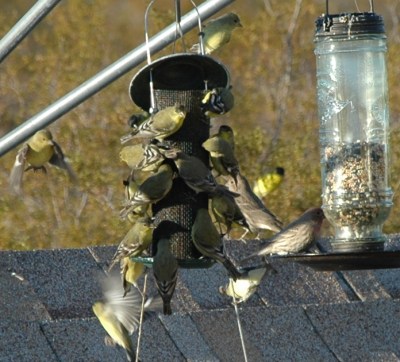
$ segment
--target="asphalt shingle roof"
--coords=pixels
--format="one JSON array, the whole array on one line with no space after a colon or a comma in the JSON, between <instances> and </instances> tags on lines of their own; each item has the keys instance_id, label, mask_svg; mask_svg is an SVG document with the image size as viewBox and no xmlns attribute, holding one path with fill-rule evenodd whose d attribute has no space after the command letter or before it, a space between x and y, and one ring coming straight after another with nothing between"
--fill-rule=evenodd
<instances>
[{"instance_id":1,"label":"asphalt shingle roof","mask_svg":"<svg viewBox=\"0 0 400 362\"><path fill-rule=\"evenodd\" d=\"M276 273L271 272L266 276L256 294L238 307L249 361L400 361L400 269L392 269L330 272L318 272L297 263L274 263ZM99 273L105 269L116 247L91 247L82 249L46 250L24 252L0 251L0 361L126 361L124 350L104 345L105 332L93 314L91 305L102 297L98 279ZM180 269L178 283L172 305L174 313L170 316L154 315L144 321L140 357L142 361L244 361L234 308L229 298L219 293L217 289L228 281L225 271L219 264L207 269ZM388 247L400 249L400 238L392 235ZM233 254L240 253L240 247L233 241L227 243ZM151 276L148 287L150 292L156 291ZM132 338L136 347L136 332Z\"/></svg>"}]
</instances>

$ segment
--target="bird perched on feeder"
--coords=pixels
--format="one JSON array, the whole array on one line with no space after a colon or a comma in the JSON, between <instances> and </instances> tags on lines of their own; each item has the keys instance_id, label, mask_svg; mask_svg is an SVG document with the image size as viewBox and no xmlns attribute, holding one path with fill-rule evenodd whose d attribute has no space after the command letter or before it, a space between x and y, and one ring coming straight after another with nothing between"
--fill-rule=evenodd
<instances>
[{"instance_id":1,"label":"bird perched on feeder","mask_svg":"<svg viewBox=\"0 0 400 362\"><path fill-rule=\"evenodd\" d=\"M284 168L280 167L276 167L276 168L273 172L267 173L257 179L253 187L253 191L258 197L263 198L268 194L278 188L282 182L284 178L285 172Z\"/></svg>"},{"instance_id":2,"label":"bird perched on feeder","mask_svg":"<svg viewBox=\"0 0 400 362\"><path fill-rule=\"evenodd\" d=\"M152 236L154 228L149 217L143 217L138 219L137 219L135 223L130 229L120 243L110 263L109 271L111 271L115 264L119 262L123 258L132 256L133 257L140 256L147 248L150 244L152 240Z\"/></svg>"},{"instance_id":3,"label":"bird perched on feeder","mask_svg":"<svg viewBox=\"0 0 400 362\"><path fill-rule=\"evenodd\" d=\"M65 159L61 148L53 139L51 132L45 128L35 133L22 148L18 152L9 179L9 185L11 190L18 194L22 193L23 172L33 169L34 171L41 170L46 173L47 172L45 167L46 163L49 163L67 171L71 181L76 182L77 178L71 167ZM29 165L24 171L25 164Z\"/></svg>"},{"instance_id":4,"label":"bird perched on feeder","mask_svg":"<svg viewBox=\"0 0 400 362\"><path fill-rule=\"evenodd\" d=\"M135 170L141 170L145 172L156 172L161 164L165 159L162 153L157 145L153 144L136 144L123 147L119 154L121 161L126 163L130 169Z\"/></svg>"},{"instance_id":5,"label":"bird perched on feeder","mask_svg":"<svg viewBox=\"0 0 400 362\"><path fill-rule=\"evenodd\" d=\"M131 197L127 202L125 207L121 210L120 214L121 218L125 218L129 213L133 211L138 207L144 205L149 205L157 202L164 198L168 194L172 187L173 183L174 173L170 165L166 164L162 164L156 173L150 176L141 184L139 186L137 190Z\"/></svg>"},{"instance_id":6,"label":"bird perched on feeder","mask_svg":"<svg viewBox=\"0 0 400 362\"><path fill-rule=\"evenodd\" d=\"M268 242L263 244L260 250L243 259L242 262L257 256L265 256L273 254L284 255L294 253L300 253L309 250L315 243L320 231L322 223L325 217L322 208L310 208L297 219L291 223L278 233L268 240Z\"/></svg>"},{"instance_id":7,"label":"bird perched on feeder","mask_svg":"<svg viewBox=\"0 0 400 362\"><path fill-rule=\"evenodd\" d=\"M235 198L235 200L247 223L251 232L257 234L257 238L259 237L259 233L263 230L270 230L274 232L279 232L282 228L282 222L270 211L266 208L262 202L253 192L246 178L238 172L236 179L230 178L227 184L229 190L239 194L239 196ZM247 230L242 236L242 239L247 234Z\"/></svg>"},{"instance_id":8,"label":"bird perched on feeder","mask_svg":"<svg viewBox=\"0 0 400 362\"><path fill-rule=\"evenodd\" d=\"M123 184L125 188L125 198L126 202L130 202L129 201L138 190L138 189L140 185L135 179L135 174L132 172L126 180L123 180ZM149 206L149 204L143 204L136 207L130 211L127 215L128 219L132 222L136 221L137 217L141 217L147 215Z\"/></svg>"},{"instance_id":9,"label":"bird perched on feeder","mask_svg":"<svg viewBox=\"0 0 400 362\"><path fill-rule=\"evenodd\" d=\"M215 171L220 175L230 175L235 178L239 170L239 164L235 156L232 148L228 141L222 138L220 134L218 133L211 137L206 140L202 145L203 148L207 150L210 154L211 162Z\"/></svg>"},{"instance_id":10,"label":"bird perched on feeder","mask_svg":"<svg viewBox=\"0 0 400 362\"><path fill-rule=\"evenodd\" d=\"M203 40L204 50L205 54L210 54L216 50L219 49L230 41L232 32L235 28L242 27L240 20L237 14L231 12L223 15L215 19L210 20L204 27L203 32ZM191 51L200 53L201 51L199 43L192 46Z\"/></svg>"},{"instance_id":11,"label":"bird perched on feeder","mask_svg":"<svg viewBox=\"0 0 400 362\"><path fill-rule=\"evenodd\" d=\"M231 192L224 186L217 183L211 172L208 168L201 160L196 157L187 155L187 154L177 149L167 150L164 154L165 157L174 160L176 166L180 177L182 178L186 185L192 189L197 193L204 192L211 194L226 193L234 196L238 196L236 194Z\"/></svg>"},{"instance_id":12,"label":"bird perched on feeder","mask_svg":"<svg viewBox=\"0 0 400 362\"><path fill-rule=\"evenodd\" d=\"M241 303L247 301L256 291L266 273L269 266L265 265L260 267L252 268L248 268L242 272L242 274L236 281L229 277L229 283L224 287L221 286L219 289L219 293L227 295L233 298L234 303Z\"/></svg>"},{"instance_id":13,"label":"bird perched on feeder","mask_svg":"<svg viewBox=\"0 0 400 362\"><path fill-rule=\"evenodd\" d=\"M217 222L219 223L220 227L220 231L222 235L221 224L222 222L226 227L226 235L229 237L230 232L233 226L238 226L244 228L245 230L249 230L245 219L232 196L224 194L216 194L212 196L211 203L211 209Z\"/></svg>"},{"instance_id":14,"label":"bird perched on feeder","mask_svg":"<svg viewBox=\"0 0 400 362\"><path fill-rule=\"evenodd\" d=\"M132 285L138 288L137 282L140 277L145 273L146 267L143 263L134 261L129 257L123 257L120 261L120 268L122 283L124 290L124 297L128 293Z\"/></svg>"},{"instance_id":15,"label":"bird perched on feeder","mask_svg":"<svg viewBox=\"0 0 400 362\"><path fill-rule=\"evenodd\" d=\"M96 302L92 307L94 313L108 334L105 340L105 344L114 346L118 345L125 349L126 355L128 361L135 361L135 354L131 338L130 336L138 329L140 319L142 300L142 296L137 288L132 288L124 297L120 281L118 277L110 276L103 281L103 301ZM144 309L145 313L158 312L160 309L160 304L158 298L150 298L145 302Z\"/></svg>"},{"instance_id":16,"label":"bird perched on feeder","mask_svg":"<svg viewBox=\"0 0 400 362\"><path fill-rule=\"evenodd\" d=\"M170 245L172 236L177 232L187 230L177 224L168 220L162 220L155 230L153 236L153 242L156 246L156 252L153 259L153 271L157 286L158 291L163 301L163 311L166 316L172 314L171 301L176 286L177 280L178 264L177 260L171 251Z\"/></svg>"},{"instance_id":17,"label":"bird perched on feeder","mask_svg":"<svg viewBox=\"0 0 400 362\"><path fill-rule=\"evenodd\" d=\"M139 139L154 139L161 141L166 138L177 132L182 126L187 113L184 106L176 104L176 105L164 108L151 116L137 127L136 127L128 134L120 138L122 144L134 138Z\"/></svg>"},{"instance_id":18,"label":"bird perched on feeder","mask_svg":"<svg viewBox=\"0 0 400 362\"><path fill-rule=\"evenodd\" d=\"M226 269L231 277L235 280L241 275L232 262L223 254L221 237L214 225L207 209L201 208L197 212L195 220L192 227L191 234L194 245L201 254L214 260L223 265Z\"/></svg>"},{"instance_id":19,"label":"bird perched on feeder","mask_svg":"<svg viewBox=\"0 0 400 362\"><path fill-rule=\"evenodd\" d=\"M231 127L227 125L221 125L218 131L219 137L223 139L229 143L233 151L235 150L235 144L234 135L233 131Z\"/></svg>"},{"instance_id":20,"label":"bird perched on feeder","mask_svg":"<svg viewBox=\"0 0 400 362\"><path fill-rule=\"evenodd\" d=\"M221 87L215 88L207 92L205 96L203 97L201 107L202 112L208 117L213 117L224 114L228 112L233 108L234 104L234 97L231 91L231 86L229 87Z\"/></svg>"}]
</instances>

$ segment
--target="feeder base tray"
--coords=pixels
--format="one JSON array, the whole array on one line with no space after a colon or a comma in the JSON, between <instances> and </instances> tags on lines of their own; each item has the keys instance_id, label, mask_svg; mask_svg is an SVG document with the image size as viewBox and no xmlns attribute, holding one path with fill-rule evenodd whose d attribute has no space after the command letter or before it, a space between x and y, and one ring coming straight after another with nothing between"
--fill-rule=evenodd
<instances>
[{"instance_id":1,"label":"feeder base tray","mask_svg":"<svg viewBox=\"0 0 400 362\"><path fill-rule=\"evenodd\" d=\"M268 259L275 261L293 262L308 266L316 270L321 271L357 270L376 269L400 268L400 251L382 251L380 252L366 252L344 253L302 254L295 254L283 256L272 256Z\"/></svg>"},{"instance_id":2,"label":"feeder base tray","mask_svg":"<svg viewBox=\"0 0 400 362\"><path fill-rule=\"evenodd\" d=\"M203 258L199 259L189 259L185 260L181 259L178 259L178 263L179 267L187 269L197 269L209 268L215 264L215 263L212 259L206 258ZM153 264L153 257L132 257L131 260L137 262L142 263L147 267L151 268Z\"/></svg>"}]
</instances>

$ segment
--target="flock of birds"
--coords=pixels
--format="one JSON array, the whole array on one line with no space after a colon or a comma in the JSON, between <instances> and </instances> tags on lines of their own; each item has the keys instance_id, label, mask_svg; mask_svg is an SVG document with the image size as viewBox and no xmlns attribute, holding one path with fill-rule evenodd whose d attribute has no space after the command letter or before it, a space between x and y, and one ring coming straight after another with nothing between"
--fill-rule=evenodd
<instances>
[{"instance_id":1,"label":"flock of birds","mask_svg":"<svg viewBox=\"0 0 400 362\"><path fill-rule=\"evenodd\" d=\"M151 244L156 245L152 268L159 295L149 299L143 304L145 312L162 312L167 315L172 313L171 302L177 281L179 265L170 248L170 238L174 233L183 230L180 226L165 220L154 226L150 206L166 197L171 191L174 179L178 177L197 194L206 193L211 201L209 209L199 208L190 232L193 243L201 255L223 265L229 276L228 285L220 288L221 292L233 298L234 303L244 302L254 293L261 282L269 266L265 257L274 254L300 253L309 250L314 244L324 218L321 208L312 208L285 227L279 218L264 205L261 198L279 186L284 176L284 169L279 167L272 173L260 177L253 188L240 170L240 166L235 156L235 143L233 129L227 125L222 125L217 132L201 144L209 153L212 169L199 159L163 141L181 129L188 111L182 105L176 104L152 114L144 113L132 116L128 123L132 130L120 139L123 144L130 141L134 143L121 148L120 158L132 171L124 183L126 200L119 217L129 220L132 224L129 230L120 243L110 263L108 277L103 282L104 300L93 304L93 311L108 334L106 344L117 344L125 349L129 361L136 360L130 337L139 326L144 296L138 286L138 280L146 271L145 265L131 258L145 256ZM22 194L22 179L24 172L30 169L45 171L47 162L67 171L71 179L76 182L77 178L51 134L48 130L40 130L18 152L10 177L10 188L18 194ZM261 243L258 251L243 258L240 263L256 257L264 259L263 266L252 269L237 268L223 251L223 238L228 237L233 228L243 228L242 240L249 232L259 238L259 234L267 229L276 234ZM241 25L239 17L232 12L209 22L204 28L204 50L209 54L229 42L233 30ZM206 92L201 105L202 111L210 118L227 112L234 106L234 99L230 87L213 89ZM113 273L113 269L119 263L121 278ZM139 182L137 174L145 175Z\"/></svg>"}]
</instances>

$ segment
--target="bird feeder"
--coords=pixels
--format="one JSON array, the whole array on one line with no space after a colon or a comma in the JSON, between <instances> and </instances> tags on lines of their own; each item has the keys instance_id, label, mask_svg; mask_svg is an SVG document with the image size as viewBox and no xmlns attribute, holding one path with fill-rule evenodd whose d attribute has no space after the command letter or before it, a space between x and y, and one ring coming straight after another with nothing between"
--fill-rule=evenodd
<instances>
[{"instance_id":1,"label":"bird feeder","mask_svg":"<svg viewBox=\"0 0 400 362\"><path fill-rule=\"evenodd\" d=\"M230 82L229 74L225 66L208 56L202 54L186 53L179 53L165 56L153 62L148 52L148 64L134 76L129 87L130 97L137 106L150 113L177 104L184 106L187 112L183 125L177 132L164 140L164 142L202 160L205 165L209 165L209 157L207 152L200 145L209 138L210 120L201 110L201 102L207 90L217 87L228 87ZM182 227L186 231L179 231L171 237L171 250L181 267L192 268L210 267L215 262L202 256L195 247L191 239L191 230L198 208L208 208L208 196L203 193L197 194L191 189L179 177L174 179L172 190L164 199L153 205L154 224L156 225L165 220L171 221ZM138 260L146 263L146 258L135 258ZM147 258L147 263L151 264L153 258ZM177 16L177 28L179 29L179 16ZM146 16L146 36L147 40L147 14ZM155 245L151 253L155 254Z\"/></svg>"},{"instance_id":2,"label":"bird feeder","mask_svg":"<svg viewBox=\"0 0 400 362\"><path fill-rule=\"evenodd\" d=\"M363 13L325 14L316 20L315 45L318 107L320 126L320 148L321 154L323 211L335 230L335 236L331 243L333 251L342 252L382 251L386 237L382 232L382 227L391 210L393 193L389 184L389 115L386 58L387 46L383 18L372 11Z\"/></svg>"}]
</instances>

